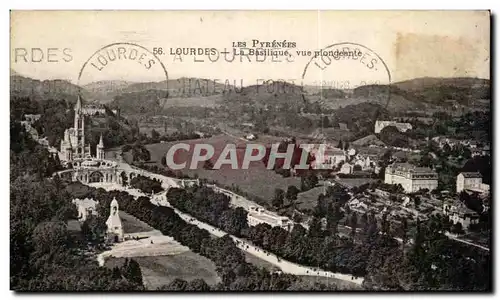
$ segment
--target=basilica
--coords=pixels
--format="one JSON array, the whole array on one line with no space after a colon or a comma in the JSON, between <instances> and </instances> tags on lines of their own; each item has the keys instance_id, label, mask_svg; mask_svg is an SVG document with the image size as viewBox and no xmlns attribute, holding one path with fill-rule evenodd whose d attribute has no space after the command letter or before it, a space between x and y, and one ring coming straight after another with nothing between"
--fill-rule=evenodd
<instances>
[{"instance_id":1,"label":"basilica","mask_svg":"<svg viewBox=\"0 0 500 300\"><path fill-rule=\"evenodd\" d=\"M63 139L60 146L59 157L61 161L70 162L74 160L81 159L92 158L90 148L90 144L85 144L85 115L80 97L79 95L75 106L74 127L65 130ZM96 158L100 159L104 159L104 148L103 141L101 136L99 144L97 145L96 154Z\"/></svg>"}]
</instances>

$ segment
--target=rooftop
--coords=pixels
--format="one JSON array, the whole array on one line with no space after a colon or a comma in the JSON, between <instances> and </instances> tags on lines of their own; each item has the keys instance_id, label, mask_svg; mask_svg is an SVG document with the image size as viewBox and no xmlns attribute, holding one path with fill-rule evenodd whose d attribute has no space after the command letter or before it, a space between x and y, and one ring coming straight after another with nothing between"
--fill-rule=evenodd
<instances>
[{"instance_id":1,"label":"rooftop","mask_svg":"<svg viewBox=\"0 0 500 300\"><path fill-rule=\"evenodd\" d=\"M482 178L482 175L478 172L462 172L458 175L462 174L464 176L462 177L469 178Z\"/></svg>"},{"instance_id":2,"label":"rooftop","mask_svg":"<svg viewBox=\"0 0 500 300\"><path fill-rule=\"evenodd\" d=\"M409 163L394 163L391 167L393 168L391 169L409 172L414 173L433 173L435 172L431 169L427 167L418 167Z\"/></svg>"}]
</instances>

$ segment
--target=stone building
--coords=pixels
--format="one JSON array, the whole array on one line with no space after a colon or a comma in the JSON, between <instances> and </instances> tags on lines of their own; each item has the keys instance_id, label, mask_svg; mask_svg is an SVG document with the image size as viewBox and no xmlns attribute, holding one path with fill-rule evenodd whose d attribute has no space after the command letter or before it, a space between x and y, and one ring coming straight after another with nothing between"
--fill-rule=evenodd
<instances>
[{"instance_id":1,"label":"stone building","mask_svg":"<svg viewBox=\"0 0 500 300\"><path fill-rule=\"evenodd\" d=\"M83 222L84 221L91 215L97 216L97 207L98 202L93 199L86 198L84 199L79 199L77 198L72 200L72 203L76 205L77 206L78 214L78 220Z\"/></svg>"},{"instance_id":2,"label":"stone building","mask_svg":"<svg viewBox=\"0 0 500 300\"><path fill-rule=\"evenodd\" d=\"M292 223L289 218L277 215L263 209L263 208L251 206L250 205L247 217L248 224L251 226L255 226L259 224L264 223L268 224L273 227L277 226L287 230L290 230L292 226Z\"/></svg>"},{"instance_id":3,"label":"stone building","mask_svg":"<svg viewBox=\"0 0 500 300\"><path fill-rule=\"evenodd\" d=\"M470 224L477 224L479 221L479 215L474 211L466 207L462 202L456 200L452 201L446 201L443 205L443 214L449 217L453 224L460 223L464 229L468 228Z\"/></svg>"},{"instance_id":4,"label":"stone building","mask_svg":"<svg viewBox=\"0 0 500 300\"><path fill-rule=\"evenodd\" d=\"M114 240L115 242L119 242L123 241L124 235L122 224L119 214L119 207L116 198L114 198L111 203L110 206L110 215L108 218L106 222L107 228L107 234L108 238Z\"/></svg>"},{"instance_id":5,"label":"stone building","mask_svg":"<svg viewBox=\"0 0 500 300\"><path fill-rule=\"evenodd\" d=\"M422 189L428 189L430 192L438 187L438 174L434 171L429 168L417 167L408 163L395 163L395 164L388 166L385 171L385 183L390 184L401 184L405 191L405 192L410 193L416 192Z\"/></svg>"},{"instance_id":6,"label":"stone building","mask_svg":"<svg viewBox=\"0 0 500 300\"><path fill-rule=\"evenodd\" d=\"M379 133L383 130L382 129L388 126L393 126L397 128L400 132L405 132L412 129L412 125L408 123L399 123L395 121L381 121L377 120L375 124L374 133Z\"/></svg>"},{"instance_id":7,"label":"stone building","mask_svg":"<svg viewBox=\"0 0 500 300\"><path fill-rule=\"evenodd\" d=\"M456 185L456 192L459 193L465 190L482 193L488 193L490 188L489 185L482 183L482 175L478 172L462 172L457 176Z\"/></svg>"}]
</instances>

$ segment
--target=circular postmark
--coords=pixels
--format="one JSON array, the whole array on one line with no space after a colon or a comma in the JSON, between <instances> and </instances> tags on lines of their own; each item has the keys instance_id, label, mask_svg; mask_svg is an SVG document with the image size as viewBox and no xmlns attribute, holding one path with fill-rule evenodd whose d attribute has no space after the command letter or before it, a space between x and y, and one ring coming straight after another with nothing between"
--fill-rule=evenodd
<instances>
[{"instance_id":1,"label":"circular postmark","mask_svg":"<svg viewBox=\"0 0 500 300\"><path fill-rule=\"evenodd\" d=\"M86 87L93 99L87 100L98 102L110 102L115 101L118 106L127 106L132 112L157 114L162 110L168 97L168 72L161 60L144 46L128 42L118 42L104 46L93 53L84 63L79 71L77 85Z\"/></svg>"},{"instance_id":2,"label":"circular postmark","mask_svg":"<svg viewBox=\"0 0 500 300\"><path fill-rule=\"evenodd\" d=\"M316 51L305 67L301 76L303 90L302 95L304 102L312 103L319 102L326 109L337 109L366 102L377 103L383 110L388 107L390 100L390 93L391 75L389 69L384 61L376 52L361 44L349 42L339 42ZM373 122L379 117L381 109L374 109L371 119Z\"/></svg>"}]
</instances>

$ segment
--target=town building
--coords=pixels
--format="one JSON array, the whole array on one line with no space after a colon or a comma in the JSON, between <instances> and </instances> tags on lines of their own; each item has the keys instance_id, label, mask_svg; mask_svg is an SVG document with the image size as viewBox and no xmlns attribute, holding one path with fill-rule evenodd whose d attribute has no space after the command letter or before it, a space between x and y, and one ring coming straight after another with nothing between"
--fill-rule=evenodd
<instances>
[{"instance_id":1,"label":"town building","mask_svg":"<svg viewBox=\"0 0 500 300\"><path fill-rule=\"evenodd\" d=\"M24 117L25 120L31 124L32 124L41 118L41 114L25 114Z\"/></svg>"},{"instance_id":2,"label":"town building","mask_svg":"<svg viewBox=\"0 0 500 300\"><path fill-rule=\"evenodd\" d=\"M257 137L252 133L250 133L246 135L245 138L247 140L252 141L256 139Z\"/></svg>"},{"instance_id":3,"label":"town building","mask_svg":"<svg viewBox=\"0 0 500 300\"><path fill-rule=\"evenodd\" d=\"M347 161L347 156L345 151L339 148L332 147L327 144L324 148L318 147L311 149L311 153L315 159L311 164L312 168L325 169L333 169L337 167L339 163Z\"/></svg>"},{"instance_id":4,"label":"town building","mask_svg":"<svg viewBox=\"0 0 500 300\"><path fill-rule=\"evenodd\" d=\"M375 133L379 133L383 130L382 129L388 126L393 126L397 128L400 132L405 132L412 129L412 125L408 123L399 123L395 121L381 121L377 120L375 124L374 134Z\"/></svg>"},{"instance_id":5,"label":"town building","mask_svg":"<svg viewBox=\"0 0 500 300\"><path fill-rule=\"evenodd\" d=\"M456 192L459 193L463 191L470 191L482 193L488 193L490 189L490 185L482 183L482 175L478 172L462 172L457 176L456 185Z\"/></svg>"},{"instance_id":6,"label":"town building","mask_svg":"<svg viewBox=\"0 0 500 300\"><path fill-rule=\"evenodd\" d=\"M375 155L357 154L354 158L353 160L355 165L359 165L364 171L369 170L373 170L377 166L378 160L377 156Z\"/></svg>"},{"instance_id":7,"label":"town building","mask_svg":"<svg viewBox=\"0 0 500 300\"><path fill-rule=\"evenodd\" d=\"M479 221L479 215L474 211L468 208L462 202L455 200L450 201L445 201L443 205L443 214L449 217L449 219L455 224L460 223L464 229L469 227L470 224L477 224Z\"/></svg>"},{"instance_id":8,"label":"town building","mask_svg":"<svg viewBox=\"0 0 500 300\"><path fill-rule=\"evenodd\" d=\"M106 108L101 104L89 104L84 106L83 105L82 112L85 115L93 116L98 115L105 115L106 113ZM110 109L111 112L114 112L112 113L116 115L120 112L116 109Z\"/></svg>"},{"instance_id":9,"label":"town building","mask_svg":"<svg viewBox=\"0 0 500 300\"><path fill-rule=\"evenodd\" d=\"M96 205L99 203L93 199L86 198L84 199L79 199L77 198L72 200L72 203L76 205L77 206L78 214L78 220L82 222L84 221L91 215L97 216L98 212L97 214Z\"/></svg>"},{"instance_id":10,"label":"town building","mask_svg":"<svg viewBox=\"0 0 500 300\"><path fill-rule=\"evenodd\" d=\"M341 167L339 172L343 174L352 174L354 170L354 165L353 165L349 163L343 163Z\"/></svg>"},{"instance_id":11,"label":"town building","mask_svg":"<svg viewBox=\"0 0 500 300\"><path fill-rule=\"evenodd\" d=\"M427 189L431 191L437 188L438 184L438 174L434 171L429 168L421 167L417 167L408 163L396 163L387 167L385 171L385 183L390 184L401 184L405 191L405 192L410 193L416 192L422 189Z\"/></svg>"},{"instance_id":12,"label":"town building","mask_svg":"<svg viewBox=\"0 0 500 300\"><path fill-rule=\"evenodd\" d=\"M289 218L277 215L265 210L265 209L260 207L250 206L247 217L247 221L250 226L255 226L259 224L264 223L268 224L273 227L277 226L290 231L292 227L292 223Z\"/></svg>"},{"instance_id":13,"label":"town building","mask_svg":"<svg viewBox=\"0 0 500 300\"><path fill-rule=\"evenodd\" d=\"M21 124L24 128L29 135L30 133L31 138L36 141L38 141L40 137L37 131L33 126L32 128L32 122L28 121L21 121Z\"/></svg>"}]
</instances>

